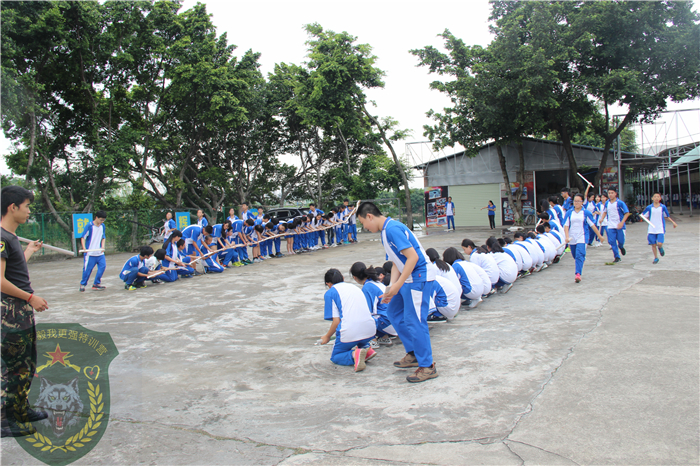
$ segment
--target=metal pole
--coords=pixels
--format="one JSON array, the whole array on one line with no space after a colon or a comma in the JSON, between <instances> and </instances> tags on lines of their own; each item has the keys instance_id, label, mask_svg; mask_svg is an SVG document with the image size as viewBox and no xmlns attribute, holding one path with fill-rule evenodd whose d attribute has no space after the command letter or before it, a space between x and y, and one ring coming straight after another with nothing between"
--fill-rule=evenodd
<instances>
[{"instance_id":1,"label":"metal pole","mask_svg":"<svg viewBox=\"0 0 700 466\"><path fill-rule=\"evenodd\" d=\"M683 215L682 204L683 201L682 196L682 190L680 178L679 166L677 166L677 177L679 192L678 194L679 198L679 203L680 215Z\"/></svg>"},{"instance_id":2,"label":"metal pole","mask_svg":"<svg viewBox=\"0 0 700 466\"><path fill-rule=\"evenodd\" d=\"M690 161L687 165L688 188L689 189L688 194L690 202L689 201L690 217L694 216L693 215L692 204L692 192L690 176Z\"/></svg>"},{"instance_id":3,"label":"metal pole","mask_svg":"<svg viewBox=\"0 0 700 466\"><path fill-rule=\"evenodd\" d=\"M617 137L618 171L618 196L622 199L624 199L624 195L622 191L622 185L623 181L622 177L623 175L621 169L621 153L620 136L619 133ZM617 116L615 119L617 123Z\"/></svg>"},{"instance_id":4,"label":"metal pole","mask_svg":"<svg viewBox=\"0 0 700 466\"><path fill-rule=\"evenodd\" d=\"M669 183L669 200L670 206L669 213L673 213L673 194L672 181L671 162L671 158L670 151L671 153L670 149L668 153L669 161L668 165Z\"/></svg>"}]
</instances>

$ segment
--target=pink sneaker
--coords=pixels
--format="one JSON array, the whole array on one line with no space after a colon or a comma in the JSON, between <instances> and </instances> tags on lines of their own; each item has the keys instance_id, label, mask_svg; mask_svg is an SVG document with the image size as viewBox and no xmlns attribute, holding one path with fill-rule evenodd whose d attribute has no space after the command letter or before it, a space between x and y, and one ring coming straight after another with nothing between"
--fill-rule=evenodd
<instances>
[{"instance_id":1,"label":"pink sneaker","mask_svg":"<svg viewBox=\"0 0 700 466\"><path fill-rule=\"evenodd\" d=\"M367 350L367 354L365 358L365 362L368 361L377 355L377 353L374 349L370 348Z\"/></svg>"},{"instance_id":2,"label":"pink sneaker","mask_svg":"<svg viewBox=\"0 0 700 466\"><path fill-rule=\"evenodd\" d=\"M575 281L576 283L580 283L581 281L581 275L577 273L575 276Z\"/></svg>"},{"instance_id":3,"label":"pink sneaker","mask_svg":"<svg viewBox=\"0 0 700 466\"><path fill-rule=\"evenodd\" d=\"M355 372L363 371L366 367L365 361L367 354L367 348L360 348L358 347L353 351L354 367Z\"/></svg>"}]
</instances>

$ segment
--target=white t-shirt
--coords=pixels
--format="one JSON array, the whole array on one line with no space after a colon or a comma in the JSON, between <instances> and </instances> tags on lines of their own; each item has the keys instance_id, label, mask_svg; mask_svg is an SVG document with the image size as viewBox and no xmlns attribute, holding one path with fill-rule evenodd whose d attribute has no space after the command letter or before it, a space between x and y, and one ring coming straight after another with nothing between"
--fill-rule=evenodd
<instances>
[{"instance_id":1,"label":"white t-shirt","mask_svg":"<svg viewBox=\"0 0 700 466\"><path fill-rule=\"evenodd\" d=\"M97 226L93 224L92 229L90 240L90 244L87 245L87 249L100 249L103 237L104 225ZM94 251L86 254L89 256L99 256L104 255L104 251Z\"/></svg>"},{"instance_id":2,"label":"white t-shirt","mask_svg":"<svg viewBox=\"0 0 700 466\"><path fill-rule=\"evenodd\" d=\"M650 206L651 216L648 212L645 216L654 226L648 225L648 234L665 234L664 222L663 218L667 216L664 211L664 206L659 204L659 207L655 207L652 205Z\"/></svg>"},{"instance_id":3,"label":"white t-shirt","mask_svg":"<svg viewBox=\"0 0 700 466\"><path fill-rule=\"evenodd\" d=\"M441 270L435 266L436 270L436 275L441 276L448 279L457 289L461 289L461 285L459 281L459 278L454 270L451 265L447 264L449 270L445 272Z\"/></svg>"},{"instance_id":4,"label":"white t-shirt","mask_svg":"<svg viewBox=\"0 0 700 466\"><path fill-rule=\"evenodd\" d=\"M512 283L516 280L518 272L518 266L511 256L504 252L492 252L493 257L498 267L499 273L499 277L504 281L508 283Z\"/></svg>"},{"instance_id":5,"label":"white t-shirt","mask_svg":"<svg viewBox=\"0 0 700 466\"><path fill-rule=\"evenodd\" d=\"M449 216L453 216L453 206L452 208L453 203L452 202L448 202L447 204L446 202L446 215Z\"/></svg>"},{"instance_id":6,"label":"white t-shirt","mask_svg":"<svg viewBox=\"0 0 700 466\"><path fill-rule=\"evenodd\" d=\"M376 323L372 316L365 296L361 289L348 283L342 282L334 285L326 292L324 297L325 301L324 316L325 320L332 320L333 317L338 317L341 321L338 328L340 334L339 339L342 343L347 343L362 340L371 337L376 334Z\"/></svg>"},{"instance_id":7,"label":"white t-shirt","mask_svg":"<svg viewBox=\"0 0 700 466\"><path fill-rule=\"evenodd\" d=\"M581 244L586 242L584 223L585 222L592 226L595 224L585 217L584 208L578 212L574 210L571 211L569 216L564 225L569 227L569 232L570 244ZM616 204L615 206L615 213L619 219Z\"/></svg>"},{"instance_id":8,"label":"white t-shirt","mask_svg":"<svg viewBox=\"0 0 700 466\"><path fill-rule=\"evenodd\" d=\"M485 271L489 278L492 285L498 281L499 277L499 271L498 266L495 260L491 255L478 253L474 251L470 256L470 261L475 264L481 267Z\"/></svg>"},{"instance_id":9,"label":"white t-shirt","mask_svg":"<svg viewBox=\"0 0 700 466\"><path fill-rule=\"evenodd\" d=\"M460 299L462 291L461 286L455 287L453 283L448 279L442 276L438 275L435 280L436 285L439 285L445 293L447 300L447 307L437 307L434 301L434 297L437 292L433 292L430 298L430 309L437 309L440 313L449 319L454 318L458 312L461 305L461 301Z\"/></svg>"},{"instance_id":10,"label":"white t-shirt","mask_svg":"<svg viewBox=\"0 0 700 466\"><path fill-rule=\"evenodd\" d=\"M608 201L606 210L607 212L606 218L608 221L608 229L617 229L621 219L620 218L616 200L615 202Z\"/></svg>"}]
</instances>

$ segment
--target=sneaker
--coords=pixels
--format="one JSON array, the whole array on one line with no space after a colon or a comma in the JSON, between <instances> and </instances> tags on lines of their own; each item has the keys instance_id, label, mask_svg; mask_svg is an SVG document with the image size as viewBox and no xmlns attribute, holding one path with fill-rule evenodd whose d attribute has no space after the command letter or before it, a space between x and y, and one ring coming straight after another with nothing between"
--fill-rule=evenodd
<instances>
[{"instance_id":1,"label":"sneaker","mask_svg":"<svg viewBox=\"0 0 700 466\"><path fill-rule=\"evenodd\" d=\"M199 272L195 270L193 274L193 276L200 276L205 274L200 272Z\"/></svg>"},{"instance_id":2,"label":"sneaker","mask_svg":"<svg viewBox=\"0 0 700 466\"><path fill-rule=\"evenodd\" d=\"M384 336L382 337L377 339L378 344L382 346L391 346L394 344L389 336Z\"/></svg>"},{"instance_id":3,"label":"sneaker","mask_svg":"<svg viewBox=\"0 0 700 466\"><path fill-rule=\"evenodd\" d=\"M154 284L158 284L162 283L162 281L158 279L153 279L152 282Z\"/></svg>"},{"instance_id":4,"label":"sneaker","mask_svg":"<svg viewBox=\"0 0 700 466\"><path fill-rule=\"evenodd\" d=\"M132 291L137 289L137 288L131 285L125 285L125 290Z\"/></svg>"},{"instance_id":5,"label":"sneaker","mask_svg":"<svg viewBox=\"0 0 700 466\"><path fill-rule=\"evenodd\" d=\"M419 367L413 375L407 376L406 380L411 383L417 383L425 381L434 378L438 377L438 375L435 364L434 362L430 367Z\"/></svg>"},{"instance_id":6,"label":"sneaker","mask_svg":"<svg viewBox=\"0 0 700 466\"><path fill-rule=\"evenodd\" d=\"M447 320L446 316L440 315L432 314L428 316L427 321L429 323L437 323L446 322Z\"/></svg>"},{"instance_id":7,"label":"sneaker","mask_svg":"<svg viewBox=\"0 0 700 466\"><path fill-rule=\"evenodd\" d=\"M337 247L337 246L335 243L330 246L331 247Z\"/></svg>"},{"instance_id":8,"label":"sneaker","mask_svg":"<svg viewBox=\"0 0 700 466\"><path fill-rule=\"evenodd\" d=\"M412 355L408 353L400 360L394 362L394 366L398 368L418 367L418 363L416 358Z\"/></svg>"},{"instance_id":9,"label":"sneaker","mask_svg":"<svg viewBox=\"0 0 700 466\"><path fill-rule=\"evenodd\" d=\"M146 288L147 286L144 282L141 282L134 285L136 288Z\"/></svg>"},{"instance_id":10,"label":"sneaker","mask_svg":"<svg viewBox=\"0 0 700 466\"><path fill-rule=\"evenodd\" d=\"M617 257L616 256L613 262L616 263L621 261L621 258Z\"/></svg>"},{"instance_id":11,"label":"sneaker","mask_svg":"<svg viewBox=\"0 0 700 466\"><path fill-rule=\"evenodd\" d=\"M343 244L347 244L346 245L351 243L348 241L344 241Z\"/></svg>"},{"instance_id":12,"label":"sneaker","mask_svg":"<svg viewBox=\"0 0 700 466\"><path fill-rule=\"evenodd\" d=\"M371 359L377 355L377 353L373 348L369 348L367 351L367 354L365 358L365 362L369 361Z\"/></svg>"},{"instance_id":13,"label":"sneaker","mask_svg":"<svg viewBox=\"0 0 700 466\"><path fill-rule=\"evenodd\" d=\"M489 297L495 294L496 292L496 291L493 287L486 295L486 297Z\"/></svg>"},{"instance_id":14,"label":"sneaker","mask_svg":"<svg viewBox=\"0 0 700 466\"><path fill-rule=\"evenodd\" d=\"M626 251L624 247L620 247L620 251L623 256L626 255Z\"/></svg>"},{"instance_id":15,"label":"sneaker","mask_svg":"<svg viewBox=\"0 0 700 466\"><path fill-rule=\"evenodd\" d=\"M565 252L570 252L571 251L569 247L567 245L567 249L566 247Z\"/></svg>"},{"instance_id":16,"label":"sneaker","mask_svg":"<svg viewBox=\"0 0 700 466\"><path fill-rule=\"evenodd\" d=\"M323 244L322 249L327 249L330 247L328 245L324 245Z\"/></svg>"},{"instance_id":17,"label":"sneaker","mask_svg":"<svg viewBox=\"0 0 700 466\"><path fill-rule=\"evenodd\" d=\"M379 348L379 344L376 339L372 339L370 343L370 349L375 349Z\"/></svg>"},{"instance_id":18,"label":"sneaker","mask_svg":"<svg viewBox=\"0 0 700 466\"><path fill-rule=\"evenodd\" d=\"M79 290L80 292L84 292L85 291L85 287L84 285L80 285Z\"/></svg>"},{"instance_id":19,"label":"sneaker","mask_svg":"<svg viewBox=\"0 0 700 466\"><path fill-rule=\"evenodd\" d=\"M659 263L659 259L657 258L656 257L653 261L653 264L655 264Z\"/></svg>"},{"instance_id":20,"label":"sneaker","mask_svg":"<svg viewBox=\"0 0 700 466\"><path fill-rule=\"evenodd\" d=\"M353 352L353 358L355 362L354 367L355 372L363 371L366 367L365 360L368 352L368 348L361 348L357 347Z\"/></svg>"},{"instance_id":21,"label":"sneaker","mask_svg":"<svg viewBox=\"0 0 700 466\"><path fill-rule=\"evenodd\" d=\"M548 268L548 264L544 263L543 264L540 269L539 271L543 270L547 268Z\"/></svg>"},{"instance_id":22,"label":"sneaker","mask_svg":"<svg viewBox=\"0 0 700 466\"><path fill-rule=\"evenodd\" d=\"M581 275L578 273L576 273L575 276L575 281L576 283L580 283L581 281Z\"/></svg>"},{"instance_id":23,"label":"sneaker","mask_svg":"<svg viewBox=\"0 0 700 466\"><path fill-rule=\"evenodd\" d=\"M483 300L480 298L477 300L471 300L471 301L467 307L470 309L473 309L477 307Z\"/></svg>"},{"instance_id":24,"label":"sneaker","mask_svg":"<svg viewBox=\"0 0 700 466\"><path fill-rule=\"evenodd\" d=\"M93 284L92 289L94 291L102 291L106 289L106 287L100 284Z\"/></svg>"},{"instance_id":25,"label":"sneaker","mask_svg":"<svg viewBox=\"0 0 700 466\"><path fill-rule=\"evenodd\" d=\"M502 294L506 294L512 288L513 284L511 284L513 283L502 286L500 291Z\"/></svg>"},{"instance_id":26,"label":"sneaker","mask_svg":"<svg viewBox=\"0 0 700 466\"><path fill-rule=\"evenodd\" d=\"M658 249L660 254L662 257L665 256L665 252L663 247L659 247Z\"/></svg>"}]
</instances>

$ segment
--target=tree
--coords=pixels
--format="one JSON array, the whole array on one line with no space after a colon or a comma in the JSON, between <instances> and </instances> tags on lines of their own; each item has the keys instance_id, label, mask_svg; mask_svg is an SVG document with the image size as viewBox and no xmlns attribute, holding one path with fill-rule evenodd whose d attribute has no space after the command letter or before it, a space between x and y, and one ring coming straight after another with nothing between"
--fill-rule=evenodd
<instances>
[{"instance_id":1,"label":"tree","mask_svg":"<svg viewBox=\"0 0 700 466\"><path fill-rule=\"evenodd\" d=\"M528 75L512 65L514 61L503 58L514 51L507 47L490 47L486 49L479 46L470 47L446 30L441 36L445 41L445 47L448 53L443 53L430 46L410 52L420 58L420 65L429 67L430 72L455 78L449 81L434 81L430 87L449 95L453 106L445 109L443 114L432 111L427 112L437 123L433 126L425 126L426 134L438 149L458 143L465 147L467 152L474 156L480 146L490 141L495 141L503 178L507 189L509 202L514 206L514 219L518 222L522 211L521 195L524 182L524 156L522 148L522 137L541 130L543 122L536 117L537 113L531 110L539 105L529 96L523 97L523 77ZM519 150L518 188L514 198L510 188L510 180L502 147L513 142ZM531 60L525 66L536 66Z\"/></svg>"},{"instance_id":2,"label":"tree","mask_svg":"<svg viewBox=\"0 0 700 466\"><path fill-rule=\"evenodd\" d=\"M692 11L693 5L689 2L643 2L607 1L603 2L578 2L578 6L569 18L572 31L581 38L575 44L579 57L573 64L577 69L587 93L602 105L605 117L601 123L594 126L595 131L604 141L604 150L594 185L599 185L613 143L628 125L636 121L650 122L666 109L668 100L679 102L700 96L700 36L699 15ZM627 109L622 119L613 119L610 113L610 106L616 104Z\"/></svg>"},{"instance_id":3,"label":"tree","mask_svg":"<svg viewBox=\"0 0 700 466\"><path fill-rule=\"evenodd\" d=\"M339 33L324 30L319 24L310 24L305 27L310 37L307 43L309 47L309 79L302 82L296 89L299 103L298 112L304 123L315 125L321 128L328 134L336 132L344 147L345 159L348 176L352 173L351 164L350 138L355 139L358 143L371 146L372 139L367 139L372 127L376 128L379 137L389 150L403 182L407 209L407 225L412 228L412 211L408 179L391 141L404 136L405 132L399 131L392 120L382 121L368 111L365 90L384 86L383 78L384 72L374 66L377 58L368 44L356 44L357 38L345 32Z\"/></svg>"}]
</instances>

